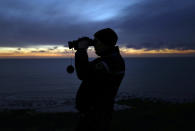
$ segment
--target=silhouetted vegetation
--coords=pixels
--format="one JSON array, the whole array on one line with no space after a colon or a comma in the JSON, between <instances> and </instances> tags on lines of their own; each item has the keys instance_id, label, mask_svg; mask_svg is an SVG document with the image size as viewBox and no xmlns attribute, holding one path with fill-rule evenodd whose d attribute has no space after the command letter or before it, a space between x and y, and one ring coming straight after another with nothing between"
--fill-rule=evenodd
<instances>
[{"instance_id":1,"label":"silhouetted vegetation","mask_svg":"<svg viewBox=\"0 0 195 131\"><path fill-rule=\"evenodd\" d=\"M113 118L111 127L111 131L163 131L184 130L190 131L195 129L193 125L195 120L195 103L193 102L178 103L174 103L153 99L132 98L127 100L121 100L117 102L118 104L127 105L131 106L131 109L119 111L113 113ZM0 112L0 130L5 131L19 130L34 131L45 131L43 130L52 131L73 131L77 123L78 118L77 113L45 113L37 112L33 110L5 110Z\"/></svg>"},{"instance_id":2,"label":"silhouetted vegetation","mask_svg":"<svg viewBox=\"0 0 195 131\"><path fill-rule=\"evenodd\" d=\"M131 98L133 99L123 100L122 100L117 103L128 105L132 107L130 110L119 111L114 113L114 116L112 126L112 130L131 131L129 130L136 131L163 131L184 130L195 130L194 124L195 118L195 102L175 103L160 100L156 99L152 99L148 98L144 99L136 98Z\"/></svg>"}]
</instances>

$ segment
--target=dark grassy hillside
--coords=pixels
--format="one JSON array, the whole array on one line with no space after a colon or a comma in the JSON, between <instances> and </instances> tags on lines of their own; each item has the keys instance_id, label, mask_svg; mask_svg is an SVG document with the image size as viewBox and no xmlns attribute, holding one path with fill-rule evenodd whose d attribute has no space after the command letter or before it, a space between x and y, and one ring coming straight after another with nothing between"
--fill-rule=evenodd
<instances>
[{"instance_id":1,"label":"dark grassy hillside","mask_svg":"<svg viewBox=\"0 0 195 131\"><path fill-rule=\"evenodd\" d=\"M111 131L166 131L181 130L194 131L195 129L194 122L195 124L195 103L173 103L162 101L149 99L131 98L132 99L118 101L117 103L131 106L132 108L127 110L119 111L113 113L113 118L111 127ZM5 110L0 112L0 130L3 131L21 130L32 131L45 131L43 130L52 131L73 131L76 125L79 116L75 113L42 113L31 110Z\"/></svg>"}]
</instances>

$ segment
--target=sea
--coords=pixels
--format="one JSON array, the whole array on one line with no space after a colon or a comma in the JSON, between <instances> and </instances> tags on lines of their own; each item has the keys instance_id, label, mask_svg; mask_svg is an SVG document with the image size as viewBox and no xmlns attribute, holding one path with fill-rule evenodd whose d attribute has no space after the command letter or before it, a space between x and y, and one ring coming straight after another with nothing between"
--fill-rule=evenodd
<instances>
[{"instance_id":1,"label":"sea","mask_svg":"<svg viewBox=\"0 0 195 131\"><path fill-rule=\"evenodd\" d=\"M74 106L75 100L75 96L81 82L77 77L75 72L72 74L67 73L66 69L69 64L74 65L74 60L66 58L62 59L0 59L0 110L11 109L34 109L41 112L58 112L62 111L71 112L77 112ZM161 99L164 100L177 102L190 101L195 101L195 57L164 57L138 58L124 58L126 66L125 76L123 80L119 89L116 99L126 99L130 97L149 98ZM122 107L116 104L115 108L119 110L122 109L129 107ZM90 61L94 59L91 57Z\"/></svg>"}]
</instances>

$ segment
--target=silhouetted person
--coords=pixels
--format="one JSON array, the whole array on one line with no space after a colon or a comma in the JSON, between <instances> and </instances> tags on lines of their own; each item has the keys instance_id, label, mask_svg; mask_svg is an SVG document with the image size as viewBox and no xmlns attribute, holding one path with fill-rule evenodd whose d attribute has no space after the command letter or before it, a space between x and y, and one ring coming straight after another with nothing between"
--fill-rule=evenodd
<instances>
[{"instance_id":1,"label":"silhouetted person","mask_svg":"<svg viewBox=\"0 0 195 131\"><path fill-rule=\"evenodd\" d=\"M94 36L94 46L96 54L100 57L90 62L88 60L87 47L88 49L89 41L86 39L80 39L78 43L78 48L75 54L75 65L78 78L83 81L82 82L76 96L76 107L80 114L80 120L78 126L76 130L79 131L108 131L109 129L110 122L112 115L114 103L114 99L117 93L119 87L124 75L125 71L125 64L123 59L120 54L118 46L115 46L118 38L116 33L110 28L106 28L95 33Z\"/></svg>"}]
</instances>

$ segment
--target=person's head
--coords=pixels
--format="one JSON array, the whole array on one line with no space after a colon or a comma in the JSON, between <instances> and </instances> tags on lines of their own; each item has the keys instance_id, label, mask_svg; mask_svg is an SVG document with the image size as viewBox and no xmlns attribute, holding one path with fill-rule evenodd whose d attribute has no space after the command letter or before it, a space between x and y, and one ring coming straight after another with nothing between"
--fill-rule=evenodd
<instances>
[{"instance_id":1,"label":"person's head","mask_svg":"<svg viewBox=\"0 0 195 131\"><path fill-rule=\"evenodd\" d=\"M116 33L111 29L110 28L107 28L100 30L95 33L94 36L94 42L95 40L94 47L97 55L100 55L105 52L114 47L115 47L116 43L118 39L118 37Z\"/></svg>"}]
</instances>

